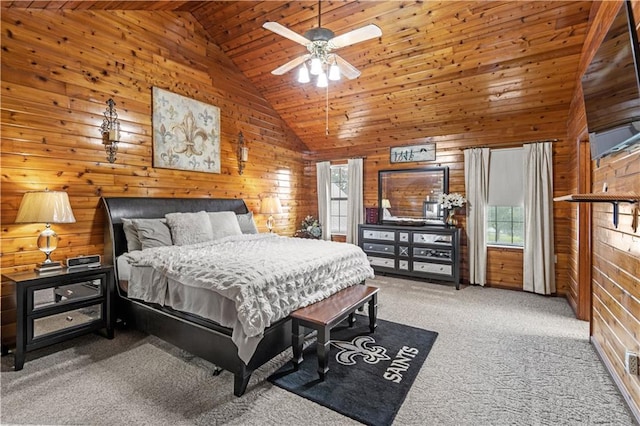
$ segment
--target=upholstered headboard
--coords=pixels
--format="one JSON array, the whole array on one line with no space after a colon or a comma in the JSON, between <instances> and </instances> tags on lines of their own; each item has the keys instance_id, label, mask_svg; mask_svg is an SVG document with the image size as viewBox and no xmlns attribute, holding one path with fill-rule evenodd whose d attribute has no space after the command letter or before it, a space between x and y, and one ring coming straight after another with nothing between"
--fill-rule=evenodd
<instances>
[{"instance_id":1,"label":"upholstered headboard","mask_svg":"<svg viewBox=\"0 0 640 426\"><path fill-rule=\"evenodd\" d=\"M117 257L127 251L127 245L122 222L122 218L163 218L167 213L180 212L194 212L205 211L209 212L232 211L238 214L248 213L248 208L242 199L202 198L150 198L128 197L103 197L102 199L107 218L105 229L104 262L114 264Z\"/></svg>"}]
</instances>

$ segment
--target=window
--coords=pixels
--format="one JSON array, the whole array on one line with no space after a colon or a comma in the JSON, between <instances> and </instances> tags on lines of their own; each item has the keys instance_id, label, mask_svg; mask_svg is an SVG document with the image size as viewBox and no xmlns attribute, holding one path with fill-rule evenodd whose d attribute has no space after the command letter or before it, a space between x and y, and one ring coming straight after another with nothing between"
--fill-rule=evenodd
<instances>
[{"instance_id":1,"label":"window","mask_svg":"<svg viewBox=\"0 0 640 426\"><path fill-rule=\"evenodd\" d=\"M333 234L339 234L346 235L347 229L347 209L348 189L347 164L341 165L331 165L331 198L330 202L331 232Z\"/></svg>"},{"instance_id":2,"label":"window","mask_svg":"<svg viewBox=\"0 0 640 426\"><path fill-rule=\"evenodd\" d=\"M488 220L487 233L487 245L506 245L523 246L524 242L524 208L521 206L488 206L487 216Z\"/></svg>"},{"instance_id":3,"label":"window","mask_svg":"<svg viewBox=\"0 0 640 426\"><path fill-rule=\"evenodd\" d=\"M489 170L489 185L487 209L487 228L486 241L487 245L504 245L524 247L524 185L523 162L523 148L491 150Z\"/></svg>"}]
</instances>

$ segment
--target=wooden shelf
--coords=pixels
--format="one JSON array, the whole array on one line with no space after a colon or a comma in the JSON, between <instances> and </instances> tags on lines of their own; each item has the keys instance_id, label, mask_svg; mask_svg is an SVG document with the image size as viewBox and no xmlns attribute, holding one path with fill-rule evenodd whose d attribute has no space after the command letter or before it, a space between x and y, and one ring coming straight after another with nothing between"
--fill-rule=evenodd
<instances>
[{"instance_id":1,"label":"wooden shelf","mask_svg":"<svg viewBox=\"0 0 640 426\"><path fill-rule=\"evenodd\" d=\"M640 201L640 195L633 193L587 193L583 194L572 194L554 198L554 201L586 202L623 202L634 203Z\"/></svg>"},{"instance_id":2,"label":"wooden shelf","mask_svg":"<svg viewBox=\"0 0 640 426\"><path fill-rule=\"evenodd\" d=\"M640 195L633 193L586 193L582 194L572 194L554 198L554 201L585 202L610 202L613 206L613 224L617 229L618 223L618 215L619 211L618 204L624 202L634 204L640 202ZM635 216L637 213L637 207L634 211L634 224L636 223ZM636 226L634 226L634 231L635 233Z\"/></svg>"}]
</instances>

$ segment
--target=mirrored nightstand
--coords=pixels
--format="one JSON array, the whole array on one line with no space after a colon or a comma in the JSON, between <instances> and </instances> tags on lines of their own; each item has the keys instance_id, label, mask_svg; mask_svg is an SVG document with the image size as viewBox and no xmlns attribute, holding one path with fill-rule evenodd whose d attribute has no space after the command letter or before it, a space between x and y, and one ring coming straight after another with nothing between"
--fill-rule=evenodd
<instances>
[{"instance_id":1,"label":"mirrored nightstand","mask_svg":"<svg viewBox=\"0 0 640 426\"><path fill-rule=\"evenodd\" d=\"M46 273L30 272L4 274L4 277L15 284L16 308L16 334L15 371L23 368L26 352L61 342L80 335L99 330L104 329L108 338L114 338L114 317L112 313L113 287L113 269L110 264L94 268L63 269Z\"/></svg>"}]
</instances>

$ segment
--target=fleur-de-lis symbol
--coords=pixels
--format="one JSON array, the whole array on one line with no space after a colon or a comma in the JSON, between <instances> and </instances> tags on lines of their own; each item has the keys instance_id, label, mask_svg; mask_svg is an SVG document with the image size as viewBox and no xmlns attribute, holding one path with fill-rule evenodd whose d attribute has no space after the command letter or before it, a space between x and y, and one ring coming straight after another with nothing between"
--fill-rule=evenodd
<instances>
[{"instance_id":1,"label":"fleur-de-lis symbol","mask_svg":"<svg viewBox=\"0 0 640 426\"><path fill-rule=\"evenodd\" d=\"M196 160L196 157L194 157L189 160L189 166L194 170L198 169L200 165L200 162Z\"/></svg>"},{"instance_id":2,"label":"fleur-de-lis symbol","mask_svg":"<svg viewBox=\"0 0 640 426\"><path fill-rule=\"evenodd\" d=\"M203 161L207 166L208 169L212 169L215 164L216 164L215 160L214 160L209 156L205 159L207 160L203 160Z\"/></svg>"},{"instance_id":3,"label":"fleur-de-lis symbol","mask_svg":"<svg viewBox=\"0 0 640 426\"><path fill-rule=\"evenodd\" d=\"M381 361L392 359L386 355L386 348L381 346L375 345L375 339L370 336L358 336L350 342L340 341L332 341L331 343L341 350L336 355L336 361L344 365L355 365L357 356L361 356L366 363L371 364L376 364Z\"/></svg>"},{"instance_id":4,"label":"fleur-de-lis symbol","mask_svg":"<svg viewBox=\"0 0 640 426\"><path fill-rule=\"evenodd\" d=\"M197 127L195 119L192 112L188 111L185 115L182 122L178 125L174 126L172 130L174 130L178 133L182 133L183 137L182 146L174 151L179 154L183 153L188 157L194 155L198 156L202 155L203 151L197 148L196 144L198 136L202 141L202 145L208 138L206 131L201 128Z\"/></svg>"},{"instance_id":5,"label":"fleur-de-lis symbol","mask_svg":"<svg viewBox=\"0 0 640 426\"><path fill-rule=\"evenodd\" d=\"M161 154L160 156L164 162L166 166L171 166L175 165L178 161L179 159L178 155L174 154L172 149L170 147L166 152L162 153Z\"/></svg>"},{"instance_id":6,"label":"fleur-de-lis symbol","mask_svg":"<svg viewBox=\"0 0 640 426\"><path fill-rule=\"evenodd\" d=\"M204 112L199 113L198 116L204 123L205 127L206 125L207 127L209 120L213 120L213 116L209 114L210 113L206 110L204 110Z\"/></svg>"},{"instance_id":7,"label":"fleur-de-lis symbol","mask_svg":"<svg viewBox=\"0 0 640 426\"><path fill-rule=\"evenodd\" d=\"M161 124L157 134L160 139L160 141L159 142L163 144L173 137L171 133L167 131L164 124Z\"/></svg>"},{"instance_id":8,"label":"fleur-de-lis symbol","mask_svg":"<svg viewBox=\"0 0 640 426\"><path fill-rule=\"evenodd\" d=\"M171 105L168 110L169 116L171 121L173 121L177 115L178 113L178 111L173 107L175 106Z\"/></svg>"}]
</instances>

